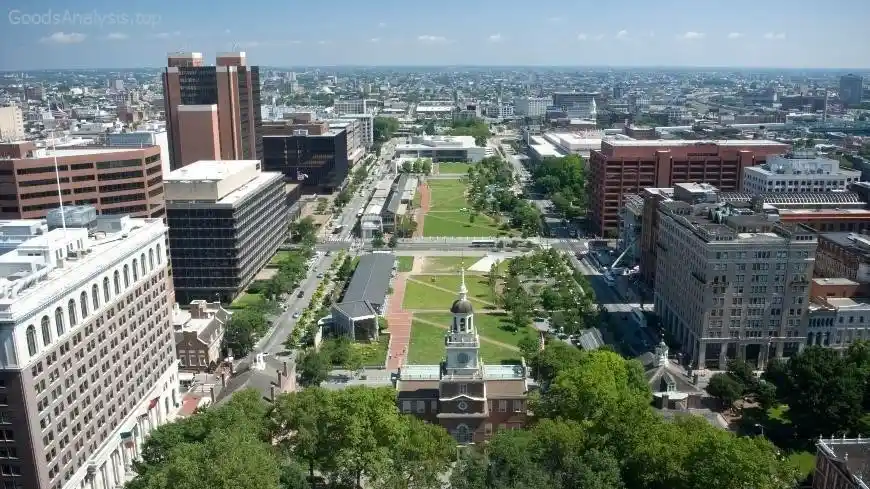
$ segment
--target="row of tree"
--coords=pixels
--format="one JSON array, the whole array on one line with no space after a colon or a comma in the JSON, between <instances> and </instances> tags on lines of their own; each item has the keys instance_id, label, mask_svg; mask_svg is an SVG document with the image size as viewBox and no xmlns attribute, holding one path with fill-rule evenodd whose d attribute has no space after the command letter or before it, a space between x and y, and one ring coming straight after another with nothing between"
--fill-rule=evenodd
<instances>
[{"instance_id":1,"label":"row of tree","mask_svg":"<svg viewBox=\"0 0 870 489\"><path fill-rule=\"evenodd\" d=\"M400 174L401 173L422 174L427 175L431 174L432 168L432 163L430 159L426 158L418 158L412 162L407 160L403 162L399 169Z\"/></svg>"},{"instance_id":2,"label":"row of tree","mask_svg":"<svg viewBox=\"0 0 870 489\"><path fill-rule=\"evenodd\" d=\"M516 182L511 165L499 157L489 157L484 159L469 169L468 176L469 188L468 193L472 211L471 220L473 221L475 213L485 213L500 221L504 215L508 217L511 226L521 231L523 237L534 236L539 233L541 225L541 213L533 204L517 195L516 188Z\"/></svg>"},{"instance_id":3,"label":"row of tree","mask_svg":"<svg viewBox=\"0 0 870 489\"><path fill-rule=\"evenodd\" d=\"M548 199L552 201L555 208L565 219L574 219L584 216L587 204L587 182L583 160L578 155L571 155L560 158L548 157L533 169L533 179L536 190L540 192Z\"/></svg>"},{"instance_id":4,"label":"row of tree","mask_svg":"<svg viewBox=\"0 0 870 489\"><path fill-rule=\"evenodd\" d=\"M486 122L480 119L467 119L463 120L453 120L449 135L458 136L474 136L475 144L480 147L486 146L487 141L491 133L489 126Z\"/></svg>"},{"instance_id":5,"label":"row of tree","mask_svg":"<svg viewBox=\"0 0 870 489\"><path fill-rule=\"evenodd\" d=\"M739 437L710 424L704 418L687 415L668 421L650 407L651 394L640 364L606 350L583 352L560 342L554 342L532 357L533 375L546 386L532 407L537 419L529 429L499 433L483 450L470 450L451 474L451 489L524 489L625 488L642 489L665 488L687 489L751 487L755 489L783 489L795 487L797 469L780 456L776 448L763 437Z\"/></svg>"}]
</instances>

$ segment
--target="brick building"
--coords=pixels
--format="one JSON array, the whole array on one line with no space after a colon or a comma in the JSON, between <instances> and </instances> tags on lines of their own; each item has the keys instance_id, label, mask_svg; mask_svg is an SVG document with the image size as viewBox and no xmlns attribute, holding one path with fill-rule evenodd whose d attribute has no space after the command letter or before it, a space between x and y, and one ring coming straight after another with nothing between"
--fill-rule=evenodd
<instances>
[{"instance_id":1,"label":"brick building","mask_svg":"<svg viewBox=\"0 0 870 489\"><path fill-rule=\"evenodd\" d=\"M440 424L462 444L483 442L490 439L497 430L519 428L525 425L527 414L528 381L524 365L484 365L480 358L480 339L475 328L473 308L467 297L467 290L463 272L459 295L450 310L453 317L449 332L445 338L446 360L438 365L405 365L400 368L397 383L399 409L404 413L414 414L427 421Z\"/></svg>"},{"instance_id":2,"label":"brick building","mask_svg":"<svg viewBox=\"0 0 870 489\"><path fill-rule=\"evenodd\" d=\"M622 195L626 193L637 193L645 187L660 188L671 187L676 183L708 183L716 186L722 191L736 191L740 189L743 169L766 162L767 156L785 153L789 149L788 145L766 140L732 140L710 141L681 140L631 141L603 141L601 150L592 151L589 168L589 198L594 229L601 234L615 234L618 225Z\"/></svg>"}]
</instances>

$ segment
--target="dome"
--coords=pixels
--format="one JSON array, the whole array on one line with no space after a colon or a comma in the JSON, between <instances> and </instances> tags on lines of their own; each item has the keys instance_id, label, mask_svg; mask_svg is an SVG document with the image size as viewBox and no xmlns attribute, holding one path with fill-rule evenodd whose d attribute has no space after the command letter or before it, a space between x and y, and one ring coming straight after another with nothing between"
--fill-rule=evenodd
<instances>
[{"instance_id":1,"label":"dome","mask_svg":"<svg viewBox=\"0 0 870 489\"><path fill-rule=\"evenodd\" d=\"M473 313L473 307L470 301L461 299L457 299L452 305L450 311L454 314L469 314Z\"/></svg>"}]
</instances>

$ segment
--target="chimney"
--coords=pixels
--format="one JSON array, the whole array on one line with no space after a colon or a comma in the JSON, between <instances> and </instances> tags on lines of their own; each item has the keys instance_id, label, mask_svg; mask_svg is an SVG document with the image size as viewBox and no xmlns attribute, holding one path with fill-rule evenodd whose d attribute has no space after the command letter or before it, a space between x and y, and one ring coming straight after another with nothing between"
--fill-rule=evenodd
<instances>
[{"instance_id":1,"label":"chimney","mask_svg":"<svg viewBox=\"0 0 870 489\"><path fill-rule=\"evenodd\" d=\"M277 385L280 389L282 386L282 375L281 371L277 371Z\"/></svg>"},{"instance_id":2,"label":"chimney","mask_svg":"<svg viewBox=\"0 0 870 489\"><path fill-rule=\"evenodd\" d=\"M211 387L210 390L210 396L212 404L216 403L215 402L215 392L214 387Z\"/></svg>"},{"instance_id":3,"label":"chimney","mask_svg":"<svg viewBox=\"0 0 870 489\"><path fill-rule=\"evenodd\" d=\"M226 375L227 374L223 373L221 375L221 381L222 387L226 388Z\"/></svg>"},{"instance_id":4,"label":"chimney","mask_svg":"<svg viewBox=\"0 0 870 489\"><path fill-rule=\"evenodd\" d=\"M276 398L276 394L275 393L276 391L275 386L271 386L270 389L271 398L270 396L271 402L274 402Z\"/></svg>"},{"instance_id":5,"label":"chimney","mask_svg":"<svg viewBox=\"0 0 870 489\"><path fill-rule=\"evenodd\" d=\"M284 376L288 376L288 365L286 361L284 361L283 364L283 374Z\"/></svg>"}]
</instances>

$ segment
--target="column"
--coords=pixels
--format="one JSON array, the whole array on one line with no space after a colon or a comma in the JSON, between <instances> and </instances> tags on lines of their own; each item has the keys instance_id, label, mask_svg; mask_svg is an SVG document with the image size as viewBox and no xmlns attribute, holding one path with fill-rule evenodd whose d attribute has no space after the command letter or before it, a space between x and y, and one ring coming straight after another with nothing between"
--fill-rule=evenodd
<instances>
[{"instance_id":1,"label":"column","mask_svg":"<svg viewBox=\"0 0 870 489\"><path fill-rule=\"evenodd\" d=\"M724 342L726 343L721 343L721 347L719 357L719 370L727 370L727 353L729 346L729 342Z\"/></svg>"},{"instance_id":2,"label":"column","mask_svg":"<svg viewBox=\"0 0 870 489\"><path fill-rule=\"evenodd\" d=\"M119 449L115 449L111 454L109 460L111 465L110 466L113 482L116 487L122 486L124 481L123 473L124 473L120 458Z\"/></svg>"},{"instance_id":3,"label":"column","mask_svg":"<svg viewBox=\"0 0 870 489\"><path fill-rule=\"evenodd\" d=\"M697 369L705 369L706 353L706 349L707 345L704 341L700 341L698 345L699 347L698 362Z\"/></svg>"},{"instance_id":4,"label":"column","mask_svg":"<svg viewBox=\"0 0 870 489\"><path fill-rule=\"evenodd\" d=\"M737 358L742 361L746 362L746 344L745 344L740 343L738 347Z\"/></svg>"},{"instance_id":5,"label":"column","mask_svg":"<svg viewBox=\"0 0 870 489\"><path fill-rule=\"evenodd\" d=\"M783 343L779 342L775 344L775 356L777 359L781 359L783 355Z\"/></svg>"},{"instance_id":6,"label":"column","mask_svg":"<svg viewBox=\"0 0 870 489\"><path fill-rule=\"evenodd\" d=\"M109 484L107 471L106 462L103 462L99 469L99 475L100 483L103 489L108 489L110 488Z\"/></svg>"}]
</instances>

